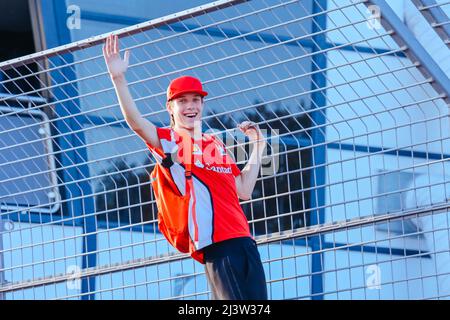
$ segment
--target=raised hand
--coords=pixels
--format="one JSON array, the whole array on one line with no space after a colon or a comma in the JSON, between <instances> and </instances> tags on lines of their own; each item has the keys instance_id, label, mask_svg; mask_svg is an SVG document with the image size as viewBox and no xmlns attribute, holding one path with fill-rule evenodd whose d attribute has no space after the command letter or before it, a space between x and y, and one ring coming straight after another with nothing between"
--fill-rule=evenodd
<instances>
[{"instance_id":1,"label":"raised hand","mask_svg":"<svg viewBox=\"0 0 450 320\"><path fill-rule=\"evenodd\" d=\"M103 53L106 65L111 78L115 79L115 78L123 76L127 70L129 63L129 57L130 53L129 50L125 50L124 59L122 60L119 53L119 43L117 35L110 35L106 40L103 49Z\"/></svg>"},{"instance_id":2,"label":"raised hand","mask_svg":"<svg viewBox=\"0 0 450 320\"><path fill-rule=\"evenodd\" d=\"M252 121L244 121L237 126L244 134L248 136L251 142L256 142L259 144L263 144L264 146L265 142L264 137L257 123L256 123Z\"/></svg>"}]
</instances>

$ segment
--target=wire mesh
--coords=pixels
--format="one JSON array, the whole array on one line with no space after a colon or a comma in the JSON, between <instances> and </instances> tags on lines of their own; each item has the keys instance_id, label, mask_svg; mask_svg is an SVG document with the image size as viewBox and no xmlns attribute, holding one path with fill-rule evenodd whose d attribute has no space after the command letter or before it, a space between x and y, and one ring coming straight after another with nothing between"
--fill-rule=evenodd
<instances>
[{"instance_id":1,"label":"wire mesh","mask_svg":"<svg viewBox=\"0 0 450 320\"><path fill-rule=\"evenodd\" d=\"M427 20L431 27L435 29L437 33L448 47L450 46L450 2L443 0L436 1L432 0L414 0L414 3L420 12Z\"/></svg>"},{"instance_id":2,"label":"wire mesh","mask_svg":"<svg viewBox=\"0 0 450 320\"><path fill-rule=\"evenodd\" d=\"M165 91L170 80L186 73L200 78L208 92L202 126L225 140L242 168L248 157L249 143L234 129L239 122L252 119L265 129L268 146L252 198L241 203L259 245L271 299L444 299L450 296L449 218L448 199L450 194L449 163L450 131L447 95L430 75L423 72L428 67L410 56L414 49L396 41L393 30L379 25L366 1L337 1L262 0L256 1L218 1L113 32L120 36L121 50L131 49L131 63L127 74L130 90L142 115L160 127L170 124L164 105ZM211 297L202 265L172 249L157 230L157 211L148 176L155 163L144 143L128 128L119 107L103 60L101 46L107 34L1 63L0 192L0 299L207 299Z\"/></svg>"}]
</instances>

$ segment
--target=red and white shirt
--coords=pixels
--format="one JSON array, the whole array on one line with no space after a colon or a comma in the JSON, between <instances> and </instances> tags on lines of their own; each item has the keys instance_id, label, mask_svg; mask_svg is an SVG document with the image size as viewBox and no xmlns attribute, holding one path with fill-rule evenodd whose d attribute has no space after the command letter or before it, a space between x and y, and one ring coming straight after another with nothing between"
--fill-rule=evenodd
<instances>
[{"instance_id":1,"label":"red and white shirt","mask_svg":"<svg viewBox=\"0 0 450 320\"><path fill-rule=\"evenodd\" d=\"M240 205L235 184L235 177L239 175L240 171L220 140L211 135L203 133L201 141L195 141L192 137L194 161L191 168L195 195L195 214L189 213L189 233L194 242L197 251L211 244L233 238L246 236L251 237L248 221ZM147 143L148 147L158 162L162 162L166 154L178 152L180 164L175 162L169 169L174 182L181 194L185 194L185 171L182 156L182 147L181 138L172 128L157 128L157 134L161 142L162 150L154 147Z\"/></svg>"}]
</instances>

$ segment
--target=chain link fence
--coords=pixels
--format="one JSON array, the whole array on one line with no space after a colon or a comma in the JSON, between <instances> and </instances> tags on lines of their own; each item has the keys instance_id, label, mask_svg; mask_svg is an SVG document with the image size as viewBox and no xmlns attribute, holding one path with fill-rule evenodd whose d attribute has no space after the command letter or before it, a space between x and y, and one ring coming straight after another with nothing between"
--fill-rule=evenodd
<instances>
[{"instance_id":1,"label":"chain link fence","mask_svg":"<svg viewBox=\"0 0 450 320\"><path fill-rule=\"evenodd\" d=\"M407 26L384 1L286 0L230 1L220 0L112 32L120 37L121 51L132 50L127 77L133 97L143 116L161 128L170 124L165 107L165 91L172 78L187 74L200 78L209 94L205 101L203 128L221 137L243 168L250 148L235 126L245 120L255 121L265 131L268 145L252 199L241 202L262 257L270 299L444 299L450 296L449 216L450 166L449 80L441 66ZM107 33L52 49L0 63L0 208L0 299L210 299L210 294L202 265L171 248L157 229L157 210L148 176L155 163L143 141L128 127L122 115L100 49ZM449 11L447 3L434 4L415 0L414 12L426 19L433 19L432 9L440 8L440 18ZM449 47L445 35L448 20L427 20L437 38Z\"/></svg>"}]
</instances>

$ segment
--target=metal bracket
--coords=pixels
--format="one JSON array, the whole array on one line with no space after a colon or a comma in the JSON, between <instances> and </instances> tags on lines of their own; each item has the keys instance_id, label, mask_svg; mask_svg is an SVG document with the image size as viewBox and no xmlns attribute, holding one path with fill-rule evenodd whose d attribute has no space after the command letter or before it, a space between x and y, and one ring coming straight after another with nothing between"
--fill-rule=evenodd
<instances>
[{"instance_id":1,"label":"metal bracket","mask_svg":"<svg viewBox=\"0 0 450 320\"><path fill-rule=\"evenodd\" d=\"M408 47L405 51L406 56L410 58L413 63L418 62L419 64L418 68L425 78L433 78L431 84L438 94L445 95L444 101L450 106L450 80L443 71L406 26L392 9L386 2L385 0L368 0L365 6L374 5L380 9L381 15L381 25L387 30L391 29L395 32L392 35L393 40L400 46L404 46Z\"/></svg>"},{"instance_id":2,"label":"metal bracket","mask_svg":"<svg viewBox=\"0 0 450 320\"><path fill-rule=\"evenodd\" d=\"M448 48L450 48L450 29L449 18L445 12L441 8L439 4L437 4L435 0L412 0L412 1L425 18L436 31Z\"/></svg>"}]
</instances>

